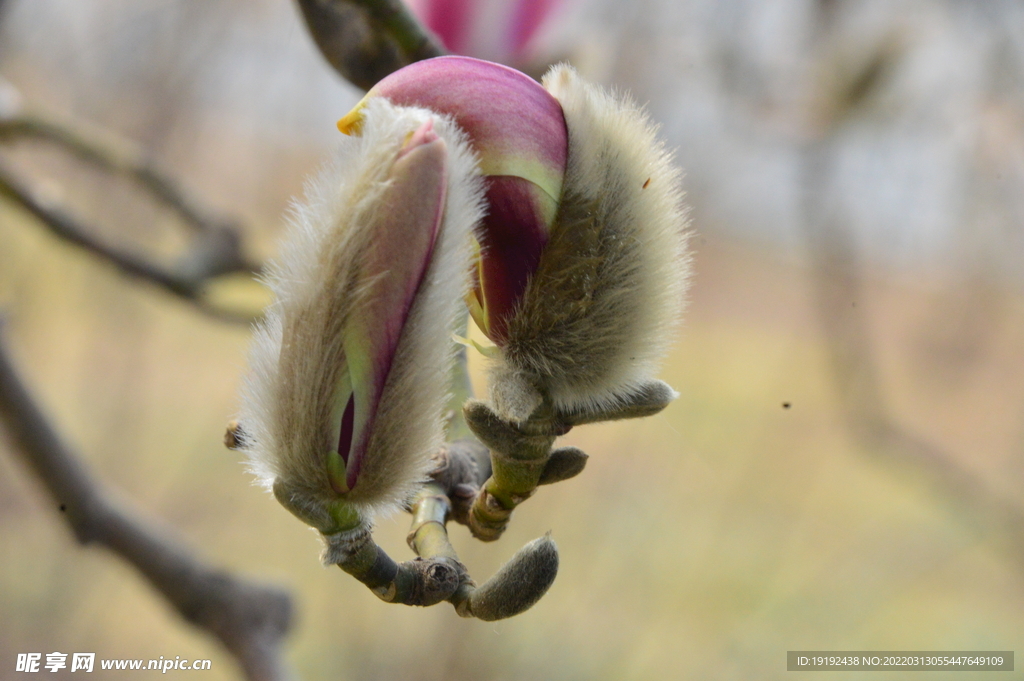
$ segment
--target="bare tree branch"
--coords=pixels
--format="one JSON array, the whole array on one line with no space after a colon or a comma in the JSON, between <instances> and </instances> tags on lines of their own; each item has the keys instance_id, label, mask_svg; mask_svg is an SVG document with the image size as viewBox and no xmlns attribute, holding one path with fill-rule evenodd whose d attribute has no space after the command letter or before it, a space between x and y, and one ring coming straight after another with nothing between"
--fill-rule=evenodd
<instances>
[{"instance_id":1,"label":"bare tree branch","mask_svg":"<svg viewBox=\"0 0 1024 681\"><path fill-rule=\"evenodd\" d=\"M138 182L143 189L175 212L187 226L198 232L214 232L225 229L237 231L237 224L213 214L180 187L177 182L157 166L138 145L131 141L114 135L108 131L88 128L81 125L58 120L36 113L17 113L8 117L0 117L0 142L11 142L24 138L43 140L55 144L85 161L113 174L122 175Z\"/></svg>"},{"instance_id":2,"label":"bare tree branch","mask_svg":"<svg viewBox=\"0 0 1024 681\"><path fill-rule=\"evenodd\" d=\"M277 588L250 583L204 563L169 536L168 532L138 519L139 511L123 509L112 501L65 442L56 433L19 378L4 344L0 325L0 420L10 433L16 451L39 478L81 544L102 545L135 567L188 621L216 637L238 661L248 679L255 681L277 681L288 678L280 652L281 643L291 626L292 606L289 594Z\"/></svg>"},{"instance_id":3,"label":"bare tree branch","mask_svg":"<svg viewBox=\"0 0 1024 681\"><path fill-rule=\"evenodd\" d=\"M443 55L444 50L432 35L420 25L400 0L296 0L312 37L325 58L340 75L353 84L366 90L391 73L416 61Z\"/></svg>"},{"instance_id":4,"label":"bare tree branch","mask_svg":"<svg viewBox=\"0 0 1024 681\"><path fill-rule=\"evenodd\" d=\"M125 274L154 283L168 292L191 303L207 314L226 321L250 323L252 316L212 306L203 294L206 284L215 277L236 272L257 274L263 266L246 258L242 242L242 230L234 222L215 215L186 193L174 180L155 165L137 144L106 131L60 121L44 115L21 112L19 93L8 83L0 79L4 101L0 103L0 144L28 138L46 141L111 174L122 176L134 181L154 199L170 208L193 233L191 247L172 269L143 256L98 238L96 230L85 224L54 199L35 189L8 166L0 162L0 195L12 200L34 216L55 235L76 245L112 264Z\"/></svg>"},{"instance_id":5,"label":"bare tree branch","mask_svg":"<svg viewBox=\"0 0 1024 681\"><path fill-rule=\"evenodd\" d=\"M259 267L245 261L241 254L239 235L232 229L216 226L194 238L191 250L175 269L168 269L139 255L106 243L95 236L96 230L89 228L51 199L27 186L6 164L0 163L0 195L12 200L34 216L56 236L76 245L112 264L125 274L154 283L170 293L188 301L206 313L223 320L244 323L252 322L251 317L212 307L203 296L203 287L213 277L232 272L252 272Z\"/></svg>"}]
</instances>

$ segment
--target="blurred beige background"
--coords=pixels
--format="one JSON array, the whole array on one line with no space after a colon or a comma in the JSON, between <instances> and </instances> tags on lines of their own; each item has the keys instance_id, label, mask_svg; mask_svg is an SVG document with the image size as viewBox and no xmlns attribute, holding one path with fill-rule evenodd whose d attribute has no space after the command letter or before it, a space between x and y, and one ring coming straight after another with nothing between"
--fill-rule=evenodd
<instances>
[{"instance_id":1,"label":"blurred beige background","mask_svg":"<svg viewBox=\"0 0 1024 681\"><path fill-rule=\"evenodd\" d=\"M561 571L550 593L525 615L495 624L461 620L448 605L418 609L384 605L353 579L318 565L318 539L252 483L237 455L219 444L245 361L247 328L219 322L51 237L26 213L0 200L0 298L13 355L58 428L101 478L129 502L162 521L214 563L291 588L299 610L287 657L302 679L782 679L787 650L1014 650L1024 630L1024 391L1024 12L1018 3L650 0L628 3L594 0L561 6L535 46L536 63L568 57L593 79L631 91L649 107L686 172L694 219L695 274L685 326L661 376L682 394L662 415L638 421L577 428L562 440L592 454L581 477L541 491L521 508L503 540L484 546L454 525L453 542L473 574L484 579L525 542L551 529L561 552ZM288 0L6 0L0 7L0 75L19 91L24 106L115 131L140 143L194 195L244 224L255 257L269 257L288 202L333 146L336 120L361 96L322 62ZM0 676L11 678L17 652L96 652L99 658L212 658L205 680L239 678L230 656L178 619L136 574L109 554L78 548L51 504L0 435ZM101 235L168 261L183 247L180 224L132 190L39 143L0 147L2 157L94 224ZM405 558L406 517L380 522L380 543ZM217 294L253 306L261 299L243 283L225 281ZM848 673L842 678L907 679L900 673Z\"/></svg>"}]
</instances>

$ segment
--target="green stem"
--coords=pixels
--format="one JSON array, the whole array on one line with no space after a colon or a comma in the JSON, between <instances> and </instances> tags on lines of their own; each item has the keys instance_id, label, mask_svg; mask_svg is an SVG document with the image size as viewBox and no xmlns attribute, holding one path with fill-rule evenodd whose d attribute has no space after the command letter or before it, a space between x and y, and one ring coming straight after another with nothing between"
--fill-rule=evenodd
<instances>
[{"instance_id":1,"label":"green stem","mask_svg":"<svg viewBox=\"0 0 1024 681\"><path fill-rule=\"evenodd\" d=\"M449 599L462 583L464 568L445 557L430 558L397 563L373 540L370 531L366 529L349 540L349 550L338 564L340 568L366 585L373 593L386 602L410 605L427 606Z\"/></svg>"},{"instance_id":2,"label":"green stem","mask_svg":"<svg viewBox=\"0 0 1024 681\"><path fill-rule=\"evenodd\" d=\"M415 497L412 508L413 521L408 540L409 544L420 557L429 561L454 566L459 572L459 584L447 598L461 617L473 617L488 621L507 618L523 612L539 600L551 585L557 573L558 565L557 549L550 537L544 537L529 543L521 549L490 579L478 588L459 559L449 540L445 524L452 507L440 484L433 482L427 484Z\"/></svg>"},{"instance_id":3,"label":"green stem","mask_svg":"<svg viewBox=\"0 0 1024 681\"><path fill-rule=\"evenodd\" d=\"M447 538L446 523L451 510L451 504L442 487L436 483L427 483L417 495L413 503L413 519L407 541L416 554L424 558L443 557L457 559L457 554Z\"/></svg>"},{"instance_id":4,"label":"green stem","mask_svg":"<svg viewBox=\"0 0 1024 681\"><path fill-rule=\"evenodd\" d=\"M435 560L440 559L450 561L461 569L458 587L448 599L453 605L460 616L471 617L470 598L476 589L475 583L470 577L468 572L459 560L454 548L449 541L446 524L451 511L451 504L442 486L434 481L425 485L416 496L412 505L413 521L407 540L411 548L422 558Z\"/></svg>"},{"instance_id":5,"label":"green stem","mask_svg":"<svg viewBox=\"0 0 1024 681\"><path fill-rule=\"evenodd\" d=\"M503 420L484 402L470 400L465 406L464 415L472 431L491 452L492 475L482 486L468 513L467 522L474 536L484 541L494 541L503 534L515 508L535 493L539 485L550 484L573 477L583 470L587 459L586 454L576 448L568 447L552 450L555 439L576 425L595 422L643 417L658 413L677 395L666 383L654 380L646 382L614 403L600 408L571 411L558 411L546 398L526 421L518 424Z\"/></svg>"},{"instance_id":6,"label":"green stem","mask_svg":"<svg viewBox=\"0 0 1024 681\"><path fill-rule=\"evenodd\" d=\"M491 451L492 475L483 485L469 512L469 527L474 536L484 541L493 541L500 538L507 526L514 508L531 496L539 485L550 457L555 437L565 431L547 401L543 403L525 423L518 425L503 420L494 413L486 403L472 400L465 406L465 416L473 432Z\"/></svg>"}]
</instances>

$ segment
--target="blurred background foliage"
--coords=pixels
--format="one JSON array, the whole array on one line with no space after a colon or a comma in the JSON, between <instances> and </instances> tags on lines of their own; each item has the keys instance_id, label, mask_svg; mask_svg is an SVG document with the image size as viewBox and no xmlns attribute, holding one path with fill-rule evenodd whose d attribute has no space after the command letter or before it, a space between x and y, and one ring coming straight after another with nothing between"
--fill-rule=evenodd
<instances>
[{"instance_id":1,"label":"blurred background foliage","mask_svg":"<svg viewBox=\"0 0 1024 681\"><path fill-rule=\"evenodd\" d=\"M651 112L685 169L694 222L695 277L684 329L662 375L682 396L657 418L577 428L562 440L592 454L584 475L541 492L520 510L502 542L483 546L455 526L452 540L474 575L488 576L523 543L552 529L562 555L561 572L549 594L527 614L495 624L461 620L445 605L425 610L386 606L351 578L319 566L317 538L252 484L237 456L219 444L245 362L247 327L218 321L51 236L12 202L0 201L0 300L13 353L57 426L101 477L144 511L160 518L215 563L290 587L299 607L288 656L303 679L772 679L785 677L785 650L1013 650L1024 632L1024 227L1024 5L1008 0L977 3L949 0L580 0L558 4L518 65L537 74L547 62L569 58L590 78L632 92ZM288 0L6 0L0 7L0 74L19 92L23 107L134 139L191 193L244 226L250 257L269 258L289 201L337 141L334 123L361 95L325 65ZM0 438L0 662L10 675L17 652L96 652L99 658L213 658L210 680L238 677L230 656L178 619L135 573L109 554L77 548L52 505ZM98 236L170 263L182 252L184 230L168 210L45 143L4 144L1 159L93 225ZM406 517L381 522L380 541L394 556L405 555ZM262 303L251 287L225 280L215 292L245 307ZM5 85L0 105L15 96Z\"/></svg>"}]
</instances>

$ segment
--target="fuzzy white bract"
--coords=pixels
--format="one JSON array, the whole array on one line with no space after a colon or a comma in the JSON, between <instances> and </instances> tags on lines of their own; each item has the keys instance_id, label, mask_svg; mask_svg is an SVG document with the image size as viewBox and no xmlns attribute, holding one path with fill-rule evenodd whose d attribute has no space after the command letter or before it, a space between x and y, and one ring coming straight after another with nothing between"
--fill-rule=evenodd
<instances>
[{"instance_id":1,"label":"fuzzy white bract","mask_svg":"<svg viewBox=\"0 0 1024 681\"><path fill-rule=\"evenodd\" d=\"M422 109L396 106L382 99L368 103L362 135L344 139L331 161L307 184L305 199L295 205L276 261L270 267L265 279L277 297L253 338L239 419L243 433L242 446L259 481L274 491L291 510L315 526L329 525L327 508L342 502L365 517L398 508L426 477L431 453L443 442L443 420L455 347L451 339L469 283L471 233L483 214L483 189L474 154L463 134L450 120ZM367 254L380 247L402 258L402 242L381 229L400 220L401 211L419 199L390 175L406 144L429 120L444 146L443 211L429 258L404 318L382 321L365 315L378 312L373 297L389 284L389 268L372 269ZM399 335L387 366L373 369L385 377L370 415L356 411L356 431L362 418L368 429L355 483L348 490L328 469L328 453L336 447L338 386L359 371L345 340L355 327L380 328ZM374 357L376 339L367 339L365 356Z\"/></svg>"},{"instance_id":2,"label":"fuzzy white bract","mask_svg":"<svg viewBox=\"0 0 1024 681\"><path fill-rule=\"evenodd\" d=\"M568 158L561 202L547 245L513 316L507 321L508 335L490 369L492 402L498 415L517 423L526 419L546 395L557 409L565 411L602 410L616 405L653 377L676 332L683 309L690 268L687 248L688 220L681 187L682 174L656 135L656 129L637 105L585 81L570 67L560 64L547 73L542 84L561 104L568 132Z\"/></svg>"}]
</instances>

